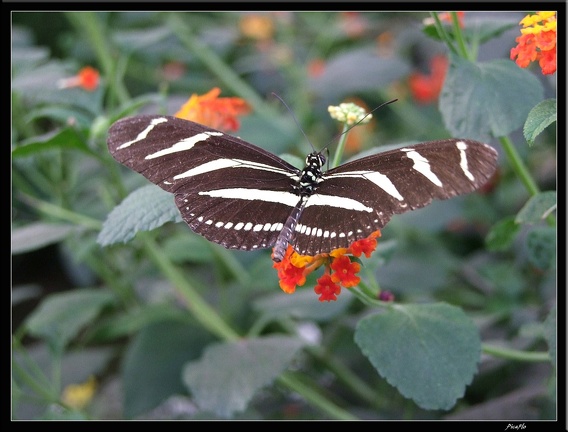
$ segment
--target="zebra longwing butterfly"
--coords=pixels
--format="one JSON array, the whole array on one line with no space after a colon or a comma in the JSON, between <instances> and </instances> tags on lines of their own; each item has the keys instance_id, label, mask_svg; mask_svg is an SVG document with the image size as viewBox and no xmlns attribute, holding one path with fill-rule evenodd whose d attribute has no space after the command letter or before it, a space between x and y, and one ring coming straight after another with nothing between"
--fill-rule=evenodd
<instances>
[{"instance_id":1,"label":"zebra longwing butterfly","mask_svg":"<svg viewBox=\"0 0 568 432\"><path fill-rule=\"evenodd\" d=\"M169 116L142 115L119 120L109 129L108 146L113 157L122 164L140 173L163 189L175 195L175 202L184 220L193 231L227 248L250 250L274 246L273 261L281 261L289 243L301 254L313 255L348 246L354 241L366 237L386 224L391 216L426 206L434 199L445 199L472 192L484 185L496 169L497 151L488 145L467 139L449 139L429 142L397 149L351 161L327 171L322 170L326 159L320 151L307 155L305 168L300 170L273 154L238 138L193 122Z\"/></svg>"}]
</instances>

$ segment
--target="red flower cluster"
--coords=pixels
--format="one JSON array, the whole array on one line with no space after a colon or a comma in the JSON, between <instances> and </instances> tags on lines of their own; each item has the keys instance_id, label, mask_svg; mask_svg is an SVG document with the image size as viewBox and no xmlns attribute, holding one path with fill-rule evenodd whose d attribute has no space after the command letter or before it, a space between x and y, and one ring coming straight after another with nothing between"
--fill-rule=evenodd
<instances>
[{"instance_id":1,"label":"red flower cluster","mask_svg":"<svg viewBox=\"0 0 568 432\"><path fill-rule=\"evenodd\" d=\"M429 75L417 73L411 74L409 78L409 84L413 97L420 103L425 104L433 102L437 100L442 89L448 67L448 61L446 57L442 55L434 56L430 62L431 72Z\"/></svg>"},{"instance_id":2,"label":"red flower cluster","mask_svg":"<svg viewBox=\"0 0 568 432\"><path fill-rule=\"evenodd\" d=\"M194 94L190 98L175 115L176 117L196 122L209 127L226 131L236 131L240 126L237 116L246 114L250 111L250 107L243 99L236 97L218 98L221 91L219 88L214 88L207 93L201 96Z\"/></svg>"},{"instance_id":3,"label":"red flower cluster","mask_svg":"<svg viewBox=\"0 0 568 432\"><path fill-rule=\"evenodd\" d=\"M556 21L556 12L541 11L533 15L527 15L520 23L523 27L521 30L522 35L516 38L517 46L511 49L510 54L511 60L514 60L519 67L524 68L528 67L531 62L538 61L544 75L556 73L556 42L557 38Z\"/></svg>"},{"instance_id":4,"label":"red flower cluster","mask_svg":"<svg viewBox=\"0 0 568 432\"><path fill-rule=\"evenodd\" d=\"M313 256L298 255L290 245L282 261L273 265L277 270L281 289L287 293L294 293L296 286L302 286L306 281L306 276L325 264L325 274L318 279L314 290L319 296L319 301L335 301L341 290L341 286L348 288L358 286L360 278L357 274L362 266L351 257L359 258L363 253L368 258L376 248L377 239L380 235L380 231L375 231L369 237L353 242L349 248L336 249L330 252Z\"/></svg>"}]
</instances>

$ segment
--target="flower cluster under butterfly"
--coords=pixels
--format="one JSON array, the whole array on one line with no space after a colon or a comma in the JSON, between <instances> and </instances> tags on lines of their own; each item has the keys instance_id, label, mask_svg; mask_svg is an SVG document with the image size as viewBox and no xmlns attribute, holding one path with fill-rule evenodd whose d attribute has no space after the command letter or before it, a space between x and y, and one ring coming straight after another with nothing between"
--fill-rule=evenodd
<instances>
[{"instance_id":1,"label":"flower cluster under butterfly","mask_svg":"<svg viewBox=\"0 0 568 432\"><path fill-rule=\"evenodd\" d=\"M339 248L327 253L318 254L314 256L300 255L289 245L284 257L281 262L274 262L273 267L278 271L279 285L283 291L290 294L294 292L296 287L304 284L308 275L322 266L325 267L324 275L319 278L314 290L319 296L319 301L335 301L341 290L341 286L348 288L358 286L360 278L357 274L361 268L358 258L364 254L368 259L377 246L377 238L381 235L379 229L366 238L354 241L348 248Z\"/></svg>"}]
</instances>

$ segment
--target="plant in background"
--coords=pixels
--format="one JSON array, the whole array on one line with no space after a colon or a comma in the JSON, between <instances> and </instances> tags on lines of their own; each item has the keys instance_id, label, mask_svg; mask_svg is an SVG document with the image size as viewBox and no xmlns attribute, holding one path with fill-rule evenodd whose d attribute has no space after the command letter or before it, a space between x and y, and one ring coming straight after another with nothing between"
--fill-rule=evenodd
<instances>
[{"instance_id":1,"label":"plant in background","mask_svg":"<svg viewBox=\"0 0 568 432\"><path fill-rule=\"evenodd\" d=\"M21 33L14 32L12 194L13 313L30 297L40 303L13 326L12 390L13 418L86 419L128 418L193 419L455 419L472 417L481 403L501 420L512 407L499 411L507 397L526 388L518 376L547 376L553 388L555 379L556 192L538 173L556 170L538 168L554 141L556 99L544 99L543 83L526 69L527 58L551 72L553 16L542 11L521 21L524 31L510 57L478 62L481 45L517 27L518 19L494 21L471 13L432 14L423 31L437 52L446 47L447 69L422 85L438 97L442 126L433 105L416 106L404 97L380 114L380 125L360 146L448 135L500 143L501 175L490 191L391 221L387 227L341 251L305 257L289 249L281 263L273 265L265 252L233 253L191 234L182 221L171 195L120 167L108 154L105 134L116 120L141 111L164 112L195 91L177 115L239 134L294 162L305 150L293 121L262 96L277 88L287 89L283 98L293 105L308 135L324 140L334 132L324 109L316 110L317 101L334 104L356 94L372 107L392 97L392 84L406 82L414 69L399 44L412 37L419 22L415 15L397 14L404 28L393 26L392 14L287 13L259 17L236 14L173 13L138 15L80 12L53 15L68 20L69 58L81 51L100 72L92 92L84 85L59 87L77 69L57 61ZM50 294L22 277L36 268L23 261L27 251L39 251L51 244L73 279L73 288ZM530 390L539 397L541 418L554 418L555 403L533 379ZM348 127L362 115L341 105L329 111ZM173 81L158 72L174 60L189 67ZM389 34L389 52L365 48L379 34ZM263 47L268 41L288 49L286 62ZM309 75L306 52L326 65ZM343 135L332 166L339 165L344 143L355 129ZM528 148L508 137L522 127ZM467 228L460 232L445 229L455 221ZM527 412L530 402L519 402L520 417ZM508 335L490 344L487 334ZM112 397L114 388L122 389L118 401ZM220 98L220 89L236 97ZM26 28L25 13L17 27ZM294 290L304 284L314 289Z\"/></svg>"}]
</instances>

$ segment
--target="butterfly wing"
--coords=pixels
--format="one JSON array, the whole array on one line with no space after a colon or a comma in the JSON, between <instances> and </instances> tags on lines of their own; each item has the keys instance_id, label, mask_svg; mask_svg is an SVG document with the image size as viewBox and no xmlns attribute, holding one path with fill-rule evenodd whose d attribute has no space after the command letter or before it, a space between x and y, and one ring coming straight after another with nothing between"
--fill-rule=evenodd
<instances>
[{"instance_id":1,"label":"butterfly wing","mask_svg":"<svg viewBox=\"0 0 568 432\"><path fill-rule=\"evenodd\" d=\"M322 251L326 252L341 247L347 247L355 240L360 239L385 226L392 216L426 206L434 199L442 200L474 191L486 183L496 169L498 155L495 149L485 144L469 140L449 139L424 143L417 145L389 151L349 162L326 172L314 195L310 196L296 229L293 245L299 253L312 255Z\"/></svg>"},{"instance_id":2,"label":"butterfly wing","mask_svg":"<svg viewBox=\"0 0 568 432\"><path fill-rule=\"evenodd\" d=\"M247 250L272 246L288 216L299 200L292 187L298 178L299 170L275 155L242 140L196 123L168 116L142 115L119 120L109 129L108 148L113 157L122 164L138 172L165 190L175 194L175 201L185 222L196 232L204 236L209 240L227 247Z\"/></svg>"}]
</instances>

